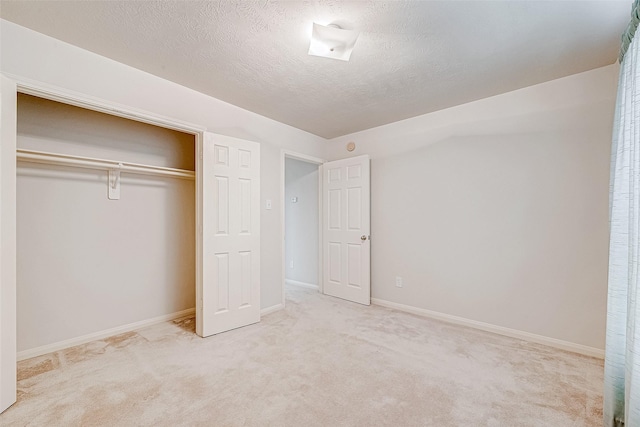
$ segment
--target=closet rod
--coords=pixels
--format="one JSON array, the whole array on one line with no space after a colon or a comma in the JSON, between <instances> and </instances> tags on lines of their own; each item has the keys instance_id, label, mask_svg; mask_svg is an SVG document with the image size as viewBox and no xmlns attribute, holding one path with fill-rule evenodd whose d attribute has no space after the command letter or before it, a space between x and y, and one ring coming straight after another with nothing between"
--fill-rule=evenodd
<instances>
[{"instance_id":1,"label":"closet rod","mask_svg":"<svg viewBox=\"0 0 640 427\"><path fill-rule=\"evenodd\" d=\"M21 149L17 149L17 160L22 161L36 163L60 165L65 166L71 166L90 169L113 170L118 170L125 172L140 174L169 176L186 179L195 179L195 172L188 170L140 164L77 156L30 150Z\"/></svg>"}]
</instances>

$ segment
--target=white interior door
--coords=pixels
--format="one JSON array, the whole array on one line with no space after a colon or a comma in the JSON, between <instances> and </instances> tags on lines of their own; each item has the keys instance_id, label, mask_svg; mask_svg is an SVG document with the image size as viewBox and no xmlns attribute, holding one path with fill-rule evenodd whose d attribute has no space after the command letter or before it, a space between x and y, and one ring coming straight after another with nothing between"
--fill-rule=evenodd
<instances>
[{"instance_id":1,"label":"white interior door","mask_svg":"<svg viewBox=\"0 0 640 427\"><path fill-rule=\"evenodd\" d=\"M370 305L370 162L368 154L347 159L324 163L323 170L323 293L366 305Z\"/></svg>"},{"instance_id":2,"label":"white interior door","mask_svg":"<svg viewBox=\"0 0 640 427\"><path fill-rule=\"evenodd\" d=\"M260 321L260 147L257 143L205 132L198 148L199 155L197 171L198 227L200 231L198 238L197 295L197 333L203 337L255 323Z\"/></svg>"},{"instance_id":3,"label":"white interior door","mask_svg":"<svg viewBox=\"0 0 640 427\"><path fill-rule=\"evenodd\" d=\"M3 76L0 76L0 412L4 411L16 401L16 271L16 146L17 96L15 83Z\"/></svg>"}]
</instances>

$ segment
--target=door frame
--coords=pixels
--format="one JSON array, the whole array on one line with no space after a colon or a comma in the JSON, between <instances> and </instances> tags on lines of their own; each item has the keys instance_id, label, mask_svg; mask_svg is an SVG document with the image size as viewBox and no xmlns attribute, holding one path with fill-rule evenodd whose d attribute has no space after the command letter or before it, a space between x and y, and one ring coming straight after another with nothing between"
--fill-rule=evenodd
<instances>
[{"instance_id":1,"label":"door frame","mask_svg":"<svg viewBox=\"0 0 640 427\"><path fill-rule=\"evenodd\" d=\"M16 162L15 155L16 151L17 99L15 82L3 76L0 76L2 99L0 99L0 138L2 145L0 152L0 185L2 189L0 204L0 332L0 413L12 406L16 402L17 390L16 311L16 248Z\"/></svg>"},{"instance_id":2,"label":"door frame","mask_svg":"<svg viewBox=\"0 0 640 427\"><path fill-rule=\"evenodd\" d=\"M282 308L285 307L286 256L285 235L285 187L286 183L285 178L285 167L287 158L298 160L318 165L318 206L319 210L318 225L318 287L318 292L323 293L322 269L323 263L322 240L322 221L323 217L322 192L322 185L323 181L322 176L323 171L322 167L326 160L324 159L289 150L283 148L281 151L280 197L281 221L281 240L282 244L281 251L281 266Z\"/></svg>"},{"instance_id":3,"label":"door frame","mask_svg":"<svg viewBox=\"0 0 640 427\"><path fill-rule=\"evenodd\" d=\"M157 126L187 133L195 136L194 151L195 155L196 191L196 266L196 299L195 304L201 304L202 280L200 269L202 265L201 242L201 228L202 220L200 210L202 199L202 189L198 183L198 176L202 173L201 154L203 135L206 128L202 126L138 109L124 105L70 91L48 84L8 73L1 74L15 84L17 94L22 93L82 108ZM8 283L4 281L0 282L2 292L16 294L16 280ZM15 206L9 206L1 205L0 210L0 216L4 218L11 217L11 213L15 211ZM14 306L13 313L8 313L16 322L16 311ZM13 330L13 338L14 343L17 337L17 330ZM0 257L6 256L3 251ZM14 220L13 228L17 228ZM4 261L0 258L0 264ZM16 157L13 162L17 161Z\"/></svg>"}]
</instances>

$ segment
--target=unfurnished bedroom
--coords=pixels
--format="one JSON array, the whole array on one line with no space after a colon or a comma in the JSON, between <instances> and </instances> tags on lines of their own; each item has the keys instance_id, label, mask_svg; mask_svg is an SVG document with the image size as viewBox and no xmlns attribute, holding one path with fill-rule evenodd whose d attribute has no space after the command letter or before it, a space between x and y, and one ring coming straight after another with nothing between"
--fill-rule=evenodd
<instances>
[{"instance_id":1,"label":"unfurnished bedroom","mask_svg":"<svg viewBox=\"0 0 640 427\"><path fill-rule=\"evenodd\" d=\"M252 1L16 1L0 0L0 426L575 426L640 427L640 242L640 107L640 43L634 38L640 18L640 2L627 0L595 1Z\"/></svg>"}]
</instances>

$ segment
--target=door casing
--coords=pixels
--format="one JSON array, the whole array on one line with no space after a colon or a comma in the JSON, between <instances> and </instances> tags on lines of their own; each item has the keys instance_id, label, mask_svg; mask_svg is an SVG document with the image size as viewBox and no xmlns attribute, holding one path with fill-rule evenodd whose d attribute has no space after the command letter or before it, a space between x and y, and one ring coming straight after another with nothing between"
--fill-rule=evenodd
<instances>
[{"instance_id":1,"label":"door casing","mask_svg":"<svg viewBox=\"0 0 640 427\"><path fill-rule=\"evenodd\" d=\"M16 402L17 361L16 304L16 157L17 95L15 82L0 75L2 99L0 103L0 139L1 143L0 150L0 413Z\"/></svg>"}]
</instances>

